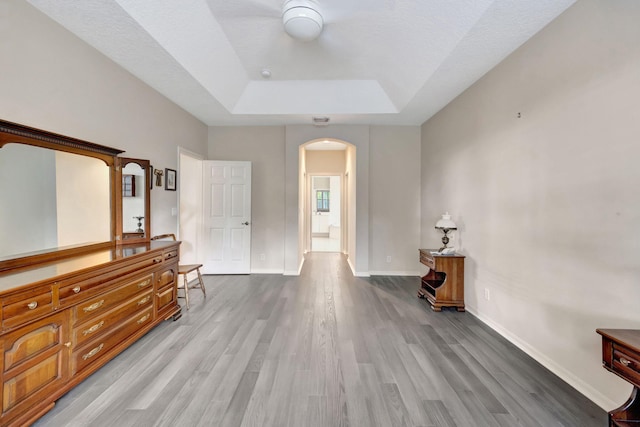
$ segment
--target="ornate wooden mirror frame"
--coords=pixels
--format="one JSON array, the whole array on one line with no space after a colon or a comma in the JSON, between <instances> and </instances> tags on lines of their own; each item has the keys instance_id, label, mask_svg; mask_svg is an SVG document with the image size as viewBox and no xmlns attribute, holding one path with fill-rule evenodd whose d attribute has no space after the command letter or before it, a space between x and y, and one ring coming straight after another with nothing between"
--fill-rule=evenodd
<instances>
[{"instance_id":1,"label":"ornate wooden mirror frame","mask_svg":"<svg viewBox=\"0 0 640 427\"><path fill-rule=\"evenodd\" d=\"M0 272L6 270L58 259L93 250L111 246L121 242L117 238L121 233L122 228L121 217L121 208L122 178L118 166L122 159L116 157L124 151L57 134L6 121L0 120L0 149L11 143L23 144L95 158L103 161L109 169L109 175L110 237L108 241L65 247L50 248L17 255L0 258ZM149 180L148 161L145 174L146 180L146 201L145 236L142 240L148 240L149 234L149 195L148 186ZM10 207L13 202L9 200L2 201L6 209L18 209L19 206ZM140 240L131 240L132 243ZM77 203L83 203L80 199Z\"/></svg>"}]
</instances>

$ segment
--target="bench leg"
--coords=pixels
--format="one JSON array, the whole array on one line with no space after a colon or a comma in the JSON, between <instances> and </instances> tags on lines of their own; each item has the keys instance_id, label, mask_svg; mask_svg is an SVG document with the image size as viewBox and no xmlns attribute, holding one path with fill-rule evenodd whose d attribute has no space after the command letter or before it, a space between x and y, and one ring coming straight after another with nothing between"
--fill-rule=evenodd
<instances>
[{"instance_id":1,"label":"bench leg","mask_svg":"<svg viewBox=\"0 0 640 427\"><path fill-rule=\"evenodd\" d=\"M204 295L205 298L206 296L206 291L203 279L199 269L197 269L198 278L200 285L200 287Z\"/></svg>"},{"instance_id":2,"label":"bench leg","mask_svg":"<svg viewBox=\"0 0 640 427\"><path fill-rule=\"evenodd\" d=\"M187 310L189 310L189 292L187 276L185 273L183 276L184 285L184 289L186 306Z\"/></svg>"}]
</instances>

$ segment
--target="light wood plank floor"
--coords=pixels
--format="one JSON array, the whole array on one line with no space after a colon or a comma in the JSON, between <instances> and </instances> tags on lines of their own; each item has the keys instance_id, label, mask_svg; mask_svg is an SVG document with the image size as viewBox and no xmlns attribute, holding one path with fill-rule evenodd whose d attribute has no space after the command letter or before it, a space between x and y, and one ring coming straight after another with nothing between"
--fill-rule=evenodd
<instances>
[{"instance_id":1,"label":"light wood plank floor","mask_svg":"<svg viewBox=\"0 0 640 427\"><path fill-rule=\"evenodd\" d=\"M58 401L56 407L37 422L37 426L455 426L606 426L606 413L469 314L452 311L432 312L425 302L415 297L419 279L406 277L353 278L342 255L310 253L300 278L276 275L206 276L207 299L198 290L192 291L191 309L175 322L165 322Z\"/></svg>"}]
</instances>

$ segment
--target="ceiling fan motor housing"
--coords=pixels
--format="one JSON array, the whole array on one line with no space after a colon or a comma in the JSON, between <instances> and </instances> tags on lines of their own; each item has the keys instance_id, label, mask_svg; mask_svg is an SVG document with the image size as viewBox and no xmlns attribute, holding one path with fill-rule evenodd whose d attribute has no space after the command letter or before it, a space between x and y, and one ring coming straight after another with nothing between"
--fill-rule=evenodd
<instances>
[{"instance_id":1,"label":"ceiling fan motor housing","mask_svg":"<svg viewBox=\"0 0 640 427\"><path fill-rule=\"evenodd\" d=\"M318 37L322 31L323 27L323 19L318 6L315 2L308 0L288 0L283 7L283 16L282 14L284 28L287 33L295 39L303 41L311 41Z\"/></svg>"}]
</instances>

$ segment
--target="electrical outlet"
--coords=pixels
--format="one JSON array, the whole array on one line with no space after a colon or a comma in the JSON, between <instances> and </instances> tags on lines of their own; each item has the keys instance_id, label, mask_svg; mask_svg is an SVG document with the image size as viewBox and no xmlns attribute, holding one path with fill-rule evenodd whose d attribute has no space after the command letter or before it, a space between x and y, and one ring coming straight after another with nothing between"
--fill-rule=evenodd
<instances>
[{"instance_id":1,"label":"electrical outlet","mask_svg":"<svg viewBox=\"0 0 640 427\"><path fill-rule=\"evenodd\" d=\"M390 255L386 257L386 261L387 263L391 263L392 259L392 258Z\"/></svg>"},{"instance_id":2,"label":"electrical outlet","mask_svg":"<svg viewBox=\"0 0 640 427\"><path fill-rule=\"evenodd\" d=\"M490 299L490 290L487 288L485 288L484 291L484 296L485 300L489 301Z\"/></svg>"},{"instance_id":3,"label":"electrical outlet","mask_svg":"<svg viewBox=\"0 0 640 427\"><path fill-rule=\"evenodd\" d=\"M260 254L260 261L264 261L266 260L266 256L263 252L263 254Z\"/></svg>"}]
</instances>

